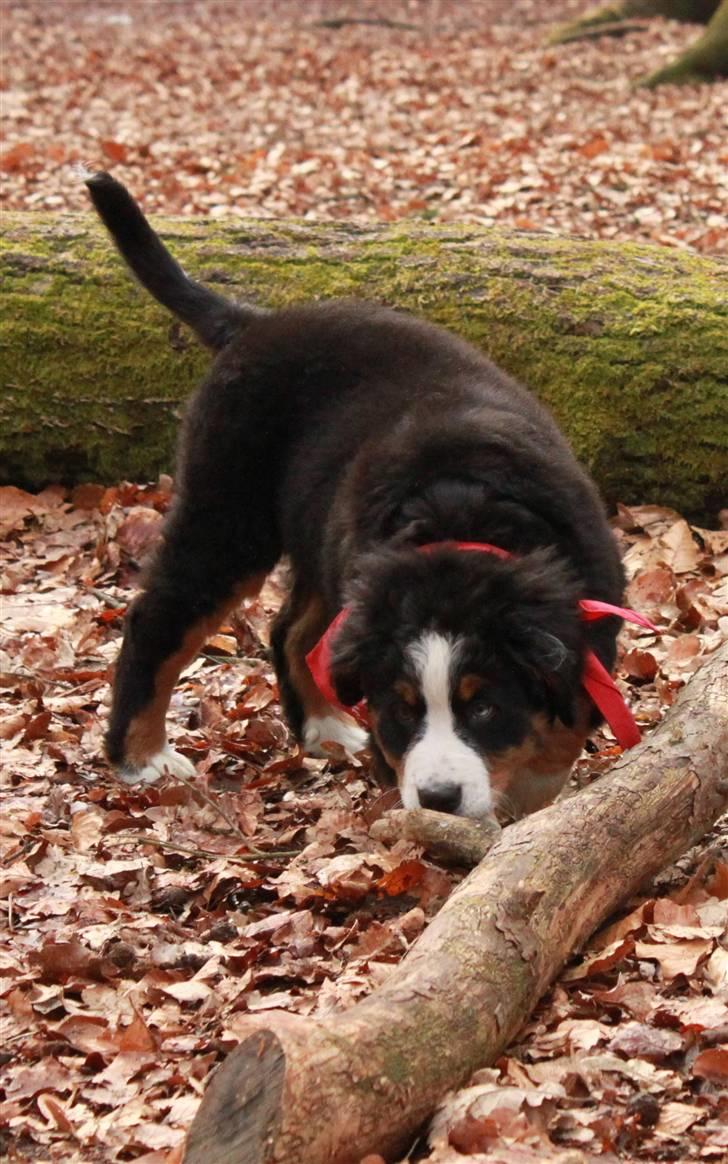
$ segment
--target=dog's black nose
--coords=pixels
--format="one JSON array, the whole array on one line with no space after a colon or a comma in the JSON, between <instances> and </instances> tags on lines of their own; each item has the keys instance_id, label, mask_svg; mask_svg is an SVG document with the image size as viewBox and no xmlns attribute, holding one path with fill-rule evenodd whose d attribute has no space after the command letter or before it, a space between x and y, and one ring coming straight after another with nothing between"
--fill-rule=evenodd
<instances>
[{"instance_id":1,"label":"dog's black nose","mask_svg":"<svg viewBox=\"0 0 728 1164\"><path fill-rule=\"evenodd\" d=\"M462 789L460 785L453 783L444 783L433 785L425 790L418 790L420 805L425 808L445 813L456 813L462 798Z\"/></svg>"}]
</instances>

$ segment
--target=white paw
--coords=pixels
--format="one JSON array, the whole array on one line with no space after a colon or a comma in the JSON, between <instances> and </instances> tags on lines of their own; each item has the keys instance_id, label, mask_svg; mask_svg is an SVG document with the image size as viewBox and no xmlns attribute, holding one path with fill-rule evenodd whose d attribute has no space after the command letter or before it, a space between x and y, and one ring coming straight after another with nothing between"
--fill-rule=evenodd
<instances>
[{"instance_id":1,"label":"white paw","mask_svg":"<svg viewBox=\"0 0 728 1164\"><path fill-rule=\"evenodd\" d=\"M117 774L122 781L129 784L151 784L156 782L165 775L179 776L190 779L196 776L195 766L185 757L167 745L163 749L155 755L141 768L129 766L122 767Z\"/></svg>"},{"instance_id":2,"label":"white paw","mask_svg":"<svg viewBox=\"0 0 728 1164\"><path fill-rule=\"evenodd\" d=\"M304 726L303 737L304 750L310 755L325 758L330 755L326 745L333 743L344 747L347 752L354 754L366 747L368 740L368 733L358 726L352 719L341 717L332 714L321 717L313 717L307 720Z\"/></svg>"}]
</instances>

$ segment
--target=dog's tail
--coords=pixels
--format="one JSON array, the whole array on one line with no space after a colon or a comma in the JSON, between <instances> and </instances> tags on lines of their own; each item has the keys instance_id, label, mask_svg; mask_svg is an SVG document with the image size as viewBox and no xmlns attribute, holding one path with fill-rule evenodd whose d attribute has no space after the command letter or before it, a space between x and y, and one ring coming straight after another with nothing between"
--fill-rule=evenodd
<instances>
[{"instance_id":1,"label":"dog's tail","mask_svg":"<svg viewBox=\"0 0 728 1164\"><path fill-rule=\"evenodd\" d=\"M242 326L258 314L255 309L230 301L189 278L161 241L126 188L108 173L102 171L83 177L95 208L112 237L120 253L139 282L165 307L194 330L201 341L215 351L222 349Z\"/></svg>"}]
</instances>

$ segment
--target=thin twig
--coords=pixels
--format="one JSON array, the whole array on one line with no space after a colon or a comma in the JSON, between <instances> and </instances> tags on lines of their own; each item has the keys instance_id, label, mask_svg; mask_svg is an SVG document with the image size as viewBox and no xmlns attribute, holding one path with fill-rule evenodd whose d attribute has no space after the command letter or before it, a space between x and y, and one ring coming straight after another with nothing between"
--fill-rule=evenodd
<instances>
[{"instance_id":1,"label":"thin twig","mask_svg":"<svg viewBox=\"0 0 728 1164\"><path fill-rule=\"evenodd\" d=\"M112 609L120 609L129 605L129 599L116 598L107 594L100 589L88 587L85 592L97 598L108 607Z\"/></svg>"},{"instance_id":2,"label":"thin twig","mask_svg":"<svg viewBox=\"0 0 728 1164\"><path fill-rule=\"evenodd\" d=\"M619 37L628 35L634 32L645 31L649 26L647 22L623 21L596 24L591 26L584 26L577 29L568 29L551 39L549 43L554 45L574 43L583 40L594 40L603 37Z\"/></svg>"},{"instance_id":3,"label":"thin twig","mask_svg":"<svg viewBox=\"0 0 728 1164\"><path fill-rule=\"evenodd\" d=\"M198 797L224 819L230 828L243 844L249 845L248 840L234 819L217 799L213 797L204 789L187 778L177 773L170 773L174 779L186 786L192 794Z\"/></svg>"},{"instance_id":4,"label":"thin twig","mask_svg":"<svg viewBox=\"0 0 728 1164\"><path fill-rule=\"evenodd\" d=\"M373 18L341 16L307 22L308 27L338 30L349 25L377 26L391 29L413 31L422 31L422 26L408 22L395 20L385 17Z\"/></svg>"},{"instance_id":5,"label":"thin twig","mask_svg":"<svg viewBox=\"0 0 728 1164\"><path fill-rule=\"evenodd\" d=\"M249 665L256 664L260 665L263 661L259 657L242 654L234 654L230 655L218 654L204 650L200 652L199 657L216 664L228 663L243 664ZM255 675L252 677L265 677L262 675Z\"/></svg>"},{"instance_id":6,"label":"thin twig","mask_svg":"<svg viewBox=\"0 0 728 1164\"><path fill-rule=\"evenodd\" d=\"M105 844L114 837L129 840L134 840L141 843L195 857L231 860L249 864L251 857L258 859L285 859L299 855L300 850L289 850L264 852L254 849L247 854L228 854L200 848L195 848L164 840L142 832L127 831L114 834L105 838Z\"/></svg>"}]
</instances>

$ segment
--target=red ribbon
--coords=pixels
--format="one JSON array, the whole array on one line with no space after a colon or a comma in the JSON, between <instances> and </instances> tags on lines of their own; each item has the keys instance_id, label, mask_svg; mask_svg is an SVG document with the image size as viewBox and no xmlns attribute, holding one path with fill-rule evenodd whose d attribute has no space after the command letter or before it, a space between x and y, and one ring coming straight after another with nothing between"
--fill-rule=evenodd
<instances>
[{"instance_id":1,"label":"red ribbon","mask_svg":"<svg viewBox=\"0 0 728 1164\"><path fill-rule=\"evenodd\" d=\"M337 615L314 647L306 656L306 661L316 686L328 703L352 716L363 728L368 729L369 724L366 701L362 700L353 706L344 705L339 701L331 681L331 664L332 642L338 631L349 616L350 608L345 606Z\"/></svg>"},{"instance_id":2,"label":"red ribbon","mask_svg":"<svg viewBox=\"0 0 728 1164\"><path fill-rule=\"evenodd\" d=\"M641 736L634 717L609 673L591 649L585 653L585 663L582 678L582 684L612 730L617 741L624 750L640 742ZM615 615L659 633L650 621L631 609L619 607L597 600L582 599L579 603L582 621L591 621L611 615Z\"/></svg>"},{"instance_id":3,"label":"red ribbon","mask_svg":"<svg viewBox=\"0 0 728 1164\"><path fill-rule=\"evenodd\" d=\"M634 746L641 738L635 719L611 676L592 650L586 650L582 685L609 725L619 745L624 749ZM368 727L367 702L363 700L353 706L346 706L339 701L331 681L330 669L333 638L349 616L349 607L344 607L334 619L312 650L306 656L307 664L318 689L329 703L350 715L363 727ZM635 611L598 600L582 599L579 603L581 620L591 621L614 615L659 633L650 621ZM486 543L448 541L428 544L417 547L421 553L448 547L465 551L488 552L504 560L515 556L502 548Z\"/></svg>"}]
</instances>

